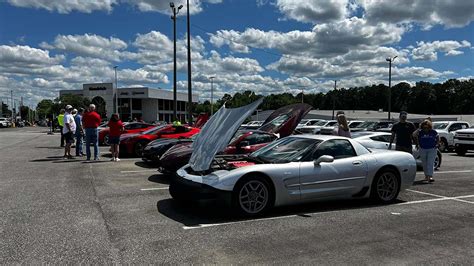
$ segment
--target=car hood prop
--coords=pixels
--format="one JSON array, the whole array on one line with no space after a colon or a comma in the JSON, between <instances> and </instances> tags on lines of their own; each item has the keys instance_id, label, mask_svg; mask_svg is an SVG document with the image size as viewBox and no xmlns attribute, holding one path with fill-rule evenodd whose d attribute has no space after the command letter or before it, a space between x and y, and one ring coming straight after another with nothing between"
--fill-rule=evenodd
<instances>
[{"instance_id":1,"label":"car hood prop","mask_svg":"<svg viewBox=\"0 0 474 266\"><path fill-rule=\"evenodd\" d=\"M248 105L242 107L230 109L223 106L211 117L203 127L193 143L193 151L189 163L192 169L197 172L200 171L205 171L209 169L216 154L226 148L230 140L246 118L252 114L263 101L263 98L260 99Z\"/></svg>"}]
</instances>

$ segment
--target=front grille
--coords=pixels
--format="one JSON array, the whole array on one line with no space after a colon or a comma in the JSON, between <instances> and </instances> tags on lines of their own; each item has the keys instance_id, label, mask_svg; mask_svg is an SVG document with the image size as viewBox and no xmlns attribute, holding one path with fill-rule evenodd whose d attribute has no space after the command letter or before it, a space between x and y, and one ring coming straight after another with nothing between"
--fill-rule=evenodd
<instances>
[{"instance_id":1,"label":"front grille","mask_svg":"<svg viewBox=\"0 0 474 266\"><path fill-rule=\"evenodd\" d=\"M470 141L474 141L474 138L460 137L459 136L455 138L458 140Z\"/></svg>"}]
</instances>

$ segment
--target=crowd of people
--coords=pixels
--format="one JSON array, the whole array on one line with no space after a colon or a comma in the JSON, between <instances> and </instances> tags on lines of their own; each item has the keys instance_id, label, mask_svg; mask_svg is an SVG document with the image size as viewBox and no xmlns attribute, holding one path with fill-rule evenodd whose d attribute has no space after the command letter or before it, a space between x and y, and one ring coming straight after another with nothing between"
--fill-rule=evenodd
<instances>
[{"instance_id":1,"label":"crowd of people","mask_svg":"<svg viewBox=\"0 0 474 266\"><path fill-rule=\"evenodd\" d=\"M71 149L75 143L75 157L84 157L83 146L85 145L86 154L85 154L87 162L92 159L96 161L100 160L99 153L99 147L98 128L101 123L101 117L96 111L96 106L92 103L86 111L83 108L75 109L70 105L66 105L65 109L61 110L58 116L58 122L61 132L61 147L64 147L64 159L72 159ZM119 148L120 136L124 130L124 126L118 114L113 114L107 126L111 129L109 134L111 147L112 157L111 161L120 161L119 156ZM91 151L91 146L93 146L93 158Z\"/></svg>"}]
</instances>

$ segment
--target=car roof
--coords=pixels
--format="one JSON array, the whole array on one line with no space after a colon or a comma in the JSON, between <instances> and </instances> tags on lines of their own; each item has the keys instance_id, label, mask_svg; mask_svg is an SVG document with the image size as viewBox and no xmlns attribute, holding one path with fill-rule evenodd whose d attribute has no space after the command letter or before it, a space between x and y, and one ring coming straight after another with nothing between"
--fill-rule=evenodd
<instances>
[{"instance_id":1,"label":"car roof","mask_svg":"<svg viewBox=\"0 0 474 266\"><path fill-rule=\"evenodd\" d=\"M320 135L306 134L303 134L299 135L292 135L287 137L300 138L315 139L324 141L332 139L348 139L348 138L332 135Z\"/></svg>"}]
</instances>

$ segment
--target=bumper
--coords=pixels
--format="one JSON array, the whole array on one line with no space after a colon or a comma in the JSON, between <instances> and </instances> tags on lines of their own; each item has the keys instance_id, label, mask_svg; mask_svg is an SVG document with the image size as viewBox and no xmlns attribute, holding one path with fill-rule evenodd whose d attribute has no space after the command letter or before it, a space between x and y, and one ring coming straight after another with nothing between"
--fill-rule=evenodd
<instances>
[{"instance_id":1,"label":"bumper","mask_svg":"<svg viewBox=\"0 0 474 266\"><path fill-rule=\"evenodd\" d=\"M458 148L468 150L474 150L474 142L472 141L460 141L455 143L455 148Z\"/></svg>"},{"instance_id":2,"label":"bumper","mask_svg":"<svg viewBox=\"0 0 474 266\"><path fill-rule=\"evenodd\" d=\"M190 200L194 201L205 200L216 200L223 203L230 204L232 195L232 192L220 190L207 185L188 180L178 176L179 175L175 175L172 180L169 187L170 193L172 197L178 200Z\"/></svg>"},{"instance_id":3,"label":"bumper","mask_svg":"<svg viewBox=\"0 0 474 266\"><path fill-rule=\"evenodd\" d=\"M159 158L160 156L158 152L153 150L147 150L145 149L142 153L142 160L146 161L159 162Z\"/></svg>"}]
</instances>

